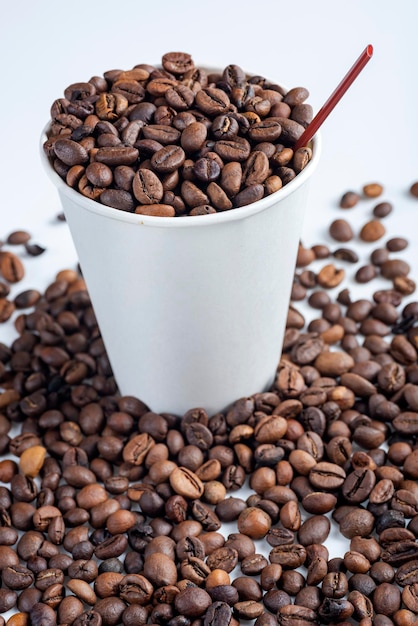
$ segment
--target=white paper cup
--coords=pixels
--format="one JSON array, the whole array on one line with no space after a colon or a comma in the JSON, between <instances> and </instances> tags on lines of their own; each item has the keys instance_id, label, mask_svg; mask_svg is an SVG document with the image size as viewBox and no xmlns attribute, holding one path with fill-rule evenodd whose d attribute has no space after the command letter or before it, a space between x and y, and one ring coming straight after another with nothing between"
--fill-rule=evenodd
<instances>
[{"instance_id":1,"label":"white paper cup","mask_svg":"<svg viewBox=\"0 0 418 626\"><path fill-rule=\"evenodd\" d=\"M321 141L318 133L313 144L313 158L303 171L279 191L250 205L220 213L201 216L169 218L127 213L90 200L70 187L57 175L41 148L42 161L46 171L58 191L120 394L137 396L154 411L183 415L189 408L203 407L210 415L223 411L236 400L268 389L273 383L280 358L298 246L301 234L309 181L320 159Z\"/></svg>"}]
</instances>

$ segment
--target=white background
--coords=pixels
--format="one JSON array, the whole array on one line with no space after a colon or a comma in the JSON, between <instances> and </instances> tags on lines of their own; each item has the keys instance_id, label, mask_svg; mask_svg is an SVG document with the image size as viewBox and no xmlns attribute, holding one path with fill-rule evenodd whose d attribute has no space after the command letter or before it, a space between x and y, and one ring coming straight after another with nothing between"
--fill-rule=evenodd
<instances>
[{"instance_id":1,"label":"white background","mask_svg":"<svg viewBox=\"0 0 418 626\"><path fill-rule=\"evenodd\" d=\"M417 67L418 63L418 3L414 0L353 0L349 2L300 0L293 2L278 0L144 1L138 0L100 1L76 0L66 3L49 0L15 0L1 5L0 34L0 124L0 240L14 229L23 228L32 232L33 241L46 246L48 250L42 257L26 260L26 280L13 288L13 294L27 287L44 288L58 270L75 265L76 259L66 224L57 222L56 216L60 209L57 193L41 168L39 156L39 137L49 117L50 105L70 83L87 80L112 68L129 69L137 63L158 63L166 51L185 51L191 53L197 63L218 66L235 63L250 71L264 75L288 86L306 86L310 92L309 102L318 110L367 44L373 44L375 55L322 127L323 152L320 164L311 185L309 205L302 240L308 246L324 240L336 248L326 233L330 220L341 216L349 219L356 231L370 216L374 201L362 201L354 210L343 212L338 207L339 197L349 189L360 191L364 183L378 181L384 185L383 199L394 203L394 212L384 222L389 236L404 235L410 240L409 248L400 255L411 263L411 277L418 280L418 201L408 194L410 184L418 179ZM374 247L356 240L355 245L364 262ZM0 341L9 341L14 334L12 324L0 326ZM350 284L354 294L371 294L375 287ZM345 548L337 543L329 544L332 557ZM348 278L353 270L346 266Z\"/></svg>"}]
</instances>

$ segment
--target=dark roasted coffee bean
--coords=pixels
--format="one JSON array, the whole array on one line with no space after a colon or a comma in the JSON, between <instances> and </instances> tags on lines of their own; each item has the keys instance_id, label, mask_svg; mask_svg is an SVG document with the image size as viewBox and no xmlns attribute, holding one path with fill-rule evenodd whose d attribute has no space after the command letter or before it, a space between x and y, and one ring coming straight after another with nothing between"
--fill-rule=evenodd
<instances>
[{"instance_id":1,"label":"dark roasted coffee bean","mask_svg":"<svg viewBox=\"0 0 418 626\"><path fill-rule=\"evenodd\" d=\"M218 601L214 601L208 608L206 612L204 617L203 626L227 626L231 623L232 617L232 611L230 606L226 602Z\"/></svg>"},{"instance_id":2,"label":"dark roasted coffee bean","mask_svg":"<svg viewBox=\"0 0 418 626\"><path fill-rule=\"evenodd\" d=\"M294 569L301 566L306 561L306 549L301 544L293 544L280 545L276 546L270 551L269 556L270 562L282 565L282 567L290 568Z\"/></svg>"},{"instance_id":3,"label":"dark roasted coffee bean","mask_svg":"<svg viewBox=\"0 0 418 626\"><path fill-rule=\"evenodd\" d=\"M27 568L23 566L19 565L9 565L2 570L2 580L5 585L12 590L21 590L26 588L33 584L35 578L32 572Z\"/></svg>"},{"instance_id":4,"label":"dark roasted coffee bean","mask_svg":"<svg viewBox=\"0 0 418 626\"><path fill-rule=\"evenodd\" d=\"M329 232L332 238L340 242L346 242L350 241L353 237L353 232L351 226L346 220L338 218L332 222L329 228Z\"/></svg>"}]
</instances>

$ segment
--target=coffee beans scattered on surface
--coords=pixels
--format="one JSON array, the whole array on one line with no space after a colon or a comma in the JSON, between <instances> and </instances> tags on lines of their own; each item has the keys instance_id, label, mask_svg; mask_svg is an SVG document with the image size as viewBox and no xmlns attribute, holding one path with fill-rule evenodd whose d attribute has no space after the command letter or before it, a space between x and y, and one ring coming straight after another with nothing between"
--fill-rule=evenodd
<instances>
[{"instance_id":1,"label":"coffee beans scattered on surface","mask_svg":"<svg viewBox=\"0 0 418 626\"><path fill-rule=\"evenodd\" d=\"M332 253L326 245L300 246L294 282L296 298L290 304L282 355L272 389L237 400L221 414L208 415L203 406L192 408L184 415L156 414L138 398L119 395L84 282L76 269L60 270L43 293L32 288L10 298L17 285L4 281L2 298L15 303L13 322L19 336L9 345L0 342L0 607L10 626L101 625L234 626L250 621L256 626L342 624L397 626L413 624L418 616L418 451L418 302L403 299L415 291L408 263L392 256L405 248L406 239L394 237L372 252L370 266L359 266L348 252ZM355 267L356 274L371 266L380 279L379 287L366 298L353 299L331 257ZM347 544L345 553L332 557L327 546L334 526ZM316 315L308 322L296 305L304 300ZM224 533L225 524L234 524L233 532Z\"/></svg>"},{"instance_id":2,"label":"coffee beans scattered on surface","mask_svg":"<svg viewBox=\"0 0 418 626\"><path fill-rule=\"evenodd\" d=\"M313 117L312 107L306 101L309 95L307 88L297 87L289 90L261 76L248 76L238 65L230 64L217 73L196 66L188 53L168 53L163 56L161 67L139 64L127 71L111 70L86 82L75 83L65 89L64 96L54 101L51 107L51 118L44 149L57 173L72 187L88 198L121 210L156 216L204 215L247 205L275 192L292 180L311 160L312 152L309 146L294 151L293 147Z\"/></svg>"}]
</instances>

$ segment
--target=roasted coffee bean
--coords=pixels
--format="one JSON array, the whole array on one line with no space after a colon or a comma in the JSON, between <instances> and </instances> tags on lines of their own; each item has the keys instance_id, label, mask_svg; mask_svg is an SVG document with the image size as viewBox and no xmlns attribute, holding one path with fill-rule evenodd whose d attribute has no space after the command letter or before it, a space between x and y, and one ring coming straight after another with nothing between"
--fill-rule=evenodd
<instances>
[{"instance_id":1,"label":"roasted coffee bean","mask_svg":"<svg viewBox=\"0 0 418 626\"><path fill-rule=\"evenodd\" d=\"M381 238L385 234L386 230L383 224L379 220L375 219L364 224L361 229L359 235L360 239L367 242L372 242L376 241Z\"/></svg>"},{"instance_id":2,"label":"roasted coffee bean","mask_svg":"<svg viewBox=\"0 0 418 626\"><path fill-rule=\"evenodd\" d=\"M339 218L332 222L329 228L329 233L331 237L337 241L342 242L347 242L354 238L354 234L350 224L346 220Z\"/></svg>"},{"instance_id":3,"label":"roasted coffee bean","mask_svg":"<svg viewBox=\"0 0 418 626\"><path fill-rule=\"evenodd\" d=\"M341 197L339 202L339 206L344 209L353 208L359 201L360 197L358 193L353 191L346 191Z\"/></svg>"},{"instance_id":4,"label":"roasted coffee bean","mask_svg":"<svg viewBox=\"0 0 418 626\"><path fill-rule=\"evenodd\" d=\"M23 566L19 565L9 565L2 569L2 581L9 589L14 590L21 590L26 588L33 584L34 580L34 576L32 572L27 568Z\"/></svg>"},{"instance_id":5,"label":"roasted coffee bean","mask_svg":"<svg viewBox=\"0 0 418 626\"><path fill-rule=\"evenodd\" d=\"M290 543L292 544L279 545L275 546L269 553L269 559L271 563L278 564L283 567L295 569L303 564L306 559L306 551L305 547L299 544Z\"/></svg>"},{"instance_id":6,"label":"roasted coffee bean","mask_svg":"<svg viewBox=\"0 0 418 626\"><path fill-rule=\"evenodd\" d=\"M236 549L228 546L224 546L224 547L216 549L209 555L206 561L207 564L211 570L218 569L224 570L229 573L234 569L238 562L238 553Z\"/></svg>"},{"instance_id":7,"label":"roasted coffee bean","mask_svg":"<svg viewBox=\"0 0 418 626\"><path fill-rule=\"evenodd\" d=\"M369 469L357 469L348 474L342 486L342 494L348 502L360 503L366 500L370 494L375 484L376 480L374 472Z\"/></svg>"},{"instance_id":8,"label":"roasted coffee bean","mask_svg":"<svg viewBox=\"0 0 418 626\"><path fill-rule=\"evenodd\" d=\"M14 283L18 282L23 279L25 272L23 264L19 257L15 254L11 252L0 251L0 272L5 280L10 283Z\"/></svg>"},{"instance_id":9,"label":"roasted coffee bean","mask_svg":"<svg viewBox=\"0 0 418 626\"><path fill-rule=\"evenodd\" d=\"M312 544L320 544L324 543L330 531L330 526L329 519L323 515L315 515L304 521L298 530L298 539L301 544L305 546Z\"/></svg>"},{"instance_id":10,"label":"roasted coffee bean","mask_svg":"<svg viewBox=\"0 0 418 626\"><path fill-rule=\"evenodd\" d=\"M358 255L357 254L354 250L347 248L337 248L333 253L334 258L352 263L357 263L359 259Z\"/></svg>"},{"instance_id":11,"label":"roasted coffee bean","mask_svg":"<svg viewBox=\"0 0 418 626\"><path fill-rule=\"evenodd\" d=\"M178 612L179 613L188 617L195 618L203 615L212 603L212 600L209 594L203 589L196 587L186 587L177 594L174 601L175 607Z\"/></svg>"},{"instance_id":12,"label":"roasted coffee bean","mask_svg":"<svg viewBox=\"0 0 418 626\"><path fill-rule=\"evenodd\" d=\"M227 626L231 623L232 615L231 607L225 602L219 601L211 603L211 604L206 611L203 624L206 626L220 626L224 625Z\"/></svg>"}]
</instances>

